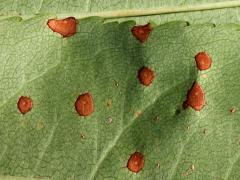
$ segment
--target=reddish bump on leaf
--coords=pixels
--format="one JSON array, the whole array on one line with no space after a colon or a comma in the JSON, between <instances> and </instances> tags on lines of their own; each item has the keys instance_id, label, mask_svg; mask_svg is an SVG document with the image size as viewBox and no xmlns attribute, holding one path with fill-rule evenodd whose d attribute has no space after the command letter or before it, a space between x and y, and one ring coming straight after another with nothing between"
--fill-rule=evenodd
<instances>
[{"instance_id":1,"label":"reddish bump on leaf","mask_svg":"<svg viewBox=\"0 0 240 180\"><path fill-rule=\"evenodd\" d=\"M138 78L141 84L145 86L149 86L153 81L154 77L154 73L150 68L146 67L142 67L138 72Z\"/></svg>"},{"instance_id":2,"label":"reddish bump on leaf","mask_svg":"<svg viewBox=\"0 0 240 180\"><path fill-rule=\"evenodd\" d=\"M189 106L193 108L194 110L199 111L204 107L205 103L205 95L202 88L201 87L197 82L194 82L191 88L188 92L187 96L187 100L185 102L185 107Z\"/></svg>"},{"instance_id":3,"label":"reddish bump on leaf","mask_svg":"<svg viewBox=\"0 0 240 180\"><path fill-rule=\"evenodd\" d=\"M211 57L205 52L201 52L199 53L195 56L195 58L196 64L198 69L201 70L206 70L210 68L212 63Z\"/></svg>"},{"instance_id":4,"label":"reddish bump on leaf","mask_svg":"<svg viewBox=\"0 0 240 180\"><path fill-rule=\"evenodd\" d=\"M144 158L143 154L142 154L139 152L134 152L130 157L128 160L127 167L129 170L135 173L137 173L142 170L142 169L144 166Z\"/></svg>"},{"instance_id":5,"label":"reddish bump on leaf","mask_svg":"<svg viewBox=\"0 0 240 180\"><path fill-rule=\"evenodd\" d=\"M93 99L91 95L92 94L86 93L79 95L75 103L75 108L79 115L82 116L88 116L92 114L94 110L94 106Z\"/></svg>"},{"instance_id":6,"label":"reddish bump on leaf","mask_svg":"<svg viewBox=\"0 0 240 180\"><path fill-rule=\"evenodd\" d=\"M134 26L131 30L132 33L136 38L138 40L142 43L143 43L148 39L149 35L152 30L151 24L149 23L145 25Z\"/></svg>"},{"instance_id":7,"label":"reddish bump on leaf","mask_svg":"<svg viewBox=\"0 0 240 180\"><path fill-rule=\"evenodd\" d=\"M69 18L61 19L52 19L48 20L47 24L50 29L54 32L56 32L60 34L64 37L68 37L72 36L76 33L77 21L74 17L67 17Z\"/></svg>"},{"instance_id":8,"label":"reddish bump on leaf","mask_svg":"<svg viewBox=\"0 0 240 180\"><path fill-rule=\"evenodd\" d=\"M21 96L18 101L17 105L19 110L22 114L26 114L28 112L32 109L33 103L31 98L26 96Z\"/></svg>"}]
</instances>

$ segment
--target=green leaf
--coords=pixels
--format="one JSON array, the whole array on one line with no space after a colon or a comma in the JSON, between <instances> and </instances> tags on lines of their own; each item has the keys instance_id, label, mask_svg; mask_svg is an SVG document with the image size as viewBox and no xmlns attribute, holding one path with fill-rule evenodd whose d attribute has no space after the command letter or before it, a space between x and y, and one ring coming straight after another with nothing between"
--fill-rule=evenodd
<instances>
[{"instance_id":1,"label":"green leaf","mask_svg":"<svg viewBox=\"0 0 240 180\"><path fill-rule=\"evenodd\" d=\"M195 0L160 0L150 0L146 1L142 0L136 0L132 1L126 0L100 0L102 1L94 0L67 0L69 1L61 0L31 0L33 1L23 0L19 1L13 0L2 0L0 3L0 14L2 17L21 16L25 18L29 18L36 14L48 14L59 17L72 16L82 17L89 16L107 15L111 22L111 16L128 11L132 14L132 10L147 11L146 15L149 14L155 10L160 8L163 15L156 15L141 17L127 18L121 18L118 20L123 21L133 19L140 23L144 23L150 20L160 23L179 20L182 21L188 21L192 23L208 23L210 22L215 24L226 23L239 23L238 13L239 15L239 0L201 0L200 2ZM193 11L194 9L201 10L203 5L207 11ZM182 6L185 10L184 12L178 11ZM164 14L165 10L170 10L168 14ZM172 13L176 11L180 13Z\"/></svg>"},{"instance_id":2,"label":"green leaf","mask_svg":"<svg viewBox=\"0 0 240 180\"><path fill-rule=\"evenodd\" d=\"M239 113L240 99L238 95L240 88L238 56L240 35L239 30L240 26L236 24L222 25L227 22L237 23L239 8L191 12L158 16L140 17L117 19L106 19L94 17L79 20L76 35L65 39L48 28L47 21L54 16L67 15L78 12L99 12L127 8L150 8L163 6L198 5L196 1L140 1L147 4L119 1L102 1L101 5L94 1L83 6L80 2L50 1L2 1L0 5L3 15L0 24L0 137L0 179L84 179L122 179L240 179L239 142L240 135ZM184 110L182 105L194 81L198 82L204 90L207 104L199 113L191 108ZM134 19L146 23L150 19L157 23L169 23L155 26L146 43L141 43L132 35L131 29L136 23L127 19ZM93 114L84 118L78 115L74 106L77 97L84 92L90 92L93 97L95 110ZM133 173L126 167L129 157L136 151L142 152L145 160L144 168L138 173ZM212 58L212 68L205 71L197 71L194 57L200 51L206 51ZM155 74L155 78L151 86L146 87L140 84L137 77L138 71L143 66L151 67ZM23 116L18 110L17 103L20 96L31 96L34 108ZM24 20L14 13L21 13L31 18ZM202 3L210 3L218 1L202 1ZM221 15L220 12L230 12L226 15ZM122 23L110 22L118 20Z\"/></svg>"}]
</instances>

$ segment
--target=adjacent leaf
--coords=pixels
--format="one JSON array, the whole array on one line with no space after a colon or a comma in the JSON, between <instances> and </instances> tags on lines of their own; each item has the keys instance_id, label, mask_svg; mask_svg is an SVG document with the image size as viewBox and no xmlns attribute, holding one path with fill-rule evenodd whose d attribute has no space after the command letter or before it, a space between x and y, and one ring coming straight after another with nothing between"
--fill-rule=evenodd
<instances>
[{"instance_id":1,"label":"adjacent leaf","mask_svg":"<svg viewBox=\"0 0 240 180\"><path fill-rule=\"evenodd\" d=\"M16 16L21 16L24 18L28 18L34 15L39 14L50 14L54 17L60 17L79 16L86 15L90 16L96 13L117 13L114 11L122 11L129 10L129 12L134 9L141 10L145 10L147 9L151 11L151 9L160 8L175 9L183 6L187 7L193 5L197 10L202 4L206 7L213 3L225 3L229 5L236 5L232 8L212 9L205 11L198 11L194 12L190 9L186 12L157 15L141 17L135 17L117 18L118 21L134 20L138 23L143 24L149 21L153 21L157 23L165 23L171 21L188 21L192 24L207 23L221 24L222 23L239 23L239 17L238 19L239 9L240 9L236 4L240 4L238 0L203 0L199 1L193 0L147 0L149 1L141 0L136 0L132 1L126 0L100 0L102 1L94 0L67 0L69 1L61 0L31 0L33 1L23 0L19 1L13 0L0 0L0 18ZM107 21L116 21L116 19L109 18Z\"/></svg>"},{"instance_id":2,"label":"adjacent leaf","mask_svg":"<svg viewBox=\"0 0 240 180\"><path fill-rule=\"evenodd\" d=\"M221 0L203 0L199 1L191 0L177 0L179 1L173 0L169 1L163 0L160 1L156 0L151 0L147 1L141 0L130 1L126 0L104 0L100 1L96 0L81 0L77 1L73 0L66 1L62 0L35 0L31 1L25 0L20 1L10 0L2 0L0 3L0 12L4 14L19 13L22 15L30 15L40 13L52 14L53 13L57 14L66 13L79 13L77 14L92 12L102 12L119 10L134 9L152 8L163 7L172 7L186 5L197 5L224 2L231 3L235 1Z\"/></svg>"}]
</instances>

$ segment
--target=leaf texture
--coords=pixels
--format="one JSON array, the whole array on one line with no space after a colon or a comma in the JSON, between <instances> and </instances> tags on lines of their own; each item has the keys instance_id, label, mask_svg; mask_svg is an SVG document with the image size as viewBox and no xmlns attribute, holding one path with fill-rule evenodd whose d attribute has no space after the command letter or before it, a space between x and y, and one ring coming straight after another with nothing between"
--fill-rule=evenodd
<instances>
[{"instance_id":1,"label":"leaf texture","mask_svg":"<svg viewBox=\"0 0 240 180\"><path fill-rule=\"evenodd\" d=\"M131 34L131 28L135 25L135 21L125 21L132 18L117 19L120 23L95 17L79 20L76 34L68 38L63 38L58 34L51 31L47 26L47 22L53 15L36 15L29 19L24 20L19 17L4 18L0 22L0 142L0 178L15 179L43 178L48 179L110 179L240 179L239 142L239 99L240 82L239 75L240 69L238 65L239 57L239 25L233 24L223 25L227 20L237 23L238 8L211 11L207 12L183 13L179 15L182 20L186 20L184 16L188 17L190 24L185 21L167 22L179 18L176 14L170 15L163 15L163 20L155 20L161 25L154 25L146 43L141 43ZM80 2L73 7L70 1L57 10L59 1L43 1L24 2L12 1L12 6L7 7L11 1L1 1L0 6L7 5L0 12L10 12L11 8L15 12L28 14L41 12L66 13L97 8L97 4L93 1L85 6L80 6ZM188 91L196 80L204 90L207 103L200 112L190 108L183 110L182 105L186 99ZM94 101L94 112L91 116L83 117L76 112L74 105L78 95L90 91ZM127 165L128 159L137 150L144 155L145 163L143 169L138 173L134 173L128 170ZM201 72L197 69L194 57L201 51L206 51L212 59L212 65L210 69ZM147 87L141 85L137 77L139 70L144 66L149 67L154 71L155 77L151 85ZM22 96L29 96L33 101L33 106L31 111L24 115L19 112L17 106L18 99ZM110 10L124 6L131 7L133 2L116 1L115 7L111 4L104 9ZM157 5L180 5L186 3L195 3L195 1L177 1L161 1ZM218 13L224 11L233 13L231 18L226 18ZM146 22L148 17L134 18L139 22ZM146 3L146 7L155 6L153 2L141 1ZM99 6L104 7L104 1ZM217 21L216 25L212 24L213 21ZM218 21L213 17L219 17Z\"/></svg>"}]
</instances>

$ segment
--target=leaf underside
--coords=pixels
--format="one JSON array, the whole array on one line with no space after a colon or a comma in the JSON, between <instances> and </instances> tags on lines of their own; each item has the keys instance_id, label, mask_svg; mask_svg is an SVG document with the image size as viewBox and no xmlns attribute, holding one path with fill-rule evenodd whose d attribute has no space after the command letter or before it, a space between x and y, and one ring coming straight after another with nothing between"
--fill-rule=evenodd
<instances>
[{"instance_id":1,"label":"leaf underside","mask_svg":"<svg viewBox=\"0 0 240 180\"><path fill-rule=\"evenodd\" d=\"M239 53L240 25L215 25L208 23L190 25L184 21L177 21L155 26L147 41L142 44L131 35L131 28L135 25L135 21L111 22L95 17L84 19L79 22L76 34L69 38L63 38L49 29L46 24L50 16L37 15L33 18L24 21L19 16L0 20L0 143L0 179L10 179L15 176L18 180L27 178L66 179L175 179L239 179L240 162L239 157L240 126L238 109L240 104ZM182 104L186 97L188 91L194 81L198 82L204 90L207 104L201 111L197 112L190 108L183 110ZM85 92L91 92L94 100L95 111L92 115L84 118L76 113L74 106L77 96ZM144 155L145 163L143 170L136 174L129 171L126 166L129 157L134 151L139 151ZM197 71L194 57L197 53L205 50L212 57L212 68L206 71ZM140 84L137 78L137 71L144 66L150 67L155 72L155 78L151 86L145 87ZM21 95L31 96L33 103L33 109L25 115L21 115L17 108L17 101ZM232 108L237 110L233 113L229 112ZM204 18L200 18L199 22L205 22ZM234 8L233 13L240 10ZM219 19L219 23L225 23ZM110 124L109 118L113 119Z\"/></svg>"}]
</instances>

